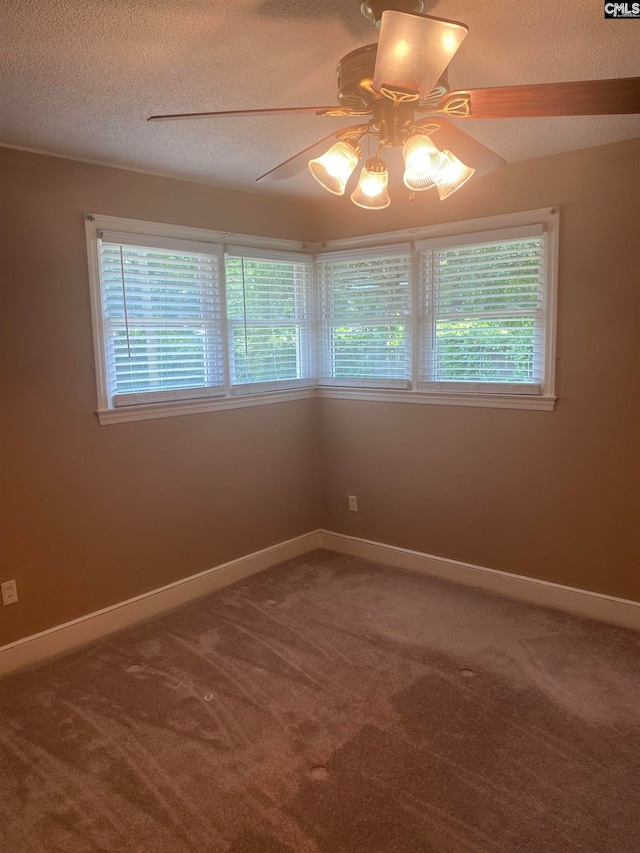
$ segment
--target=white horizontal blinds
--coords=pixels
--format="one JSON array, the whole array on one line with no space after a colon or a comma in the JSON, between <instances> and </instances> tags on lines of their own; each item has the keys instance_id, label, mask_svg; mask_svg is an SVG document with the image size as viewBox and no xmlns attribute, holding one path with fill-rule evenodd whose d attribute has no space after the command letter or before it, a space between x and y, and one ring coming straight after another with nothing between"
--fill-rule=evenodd
<instances>
[{"instance_id":1,"label":"white horizontal blinds","mask_svg":"<svg viewBox=\"0 0 640 853\"><path fill-rule=\"evenodd\" d=\"M216 247L185 241L103 232L99 245L101 292L108 389L115 406L224 393L224 375L219 263L219 253Z\"/></svg>"},{"instance_id":2,"label":"white horizontal blinds","mask_svg":"<svg viewBox=\"0 0 640 853\"><path fill-rule=\"evenodd\" d=\"M544 370L544 347L545 237L541 226L528 226L524 229L510 229L491 235L468 235L465 243L459 238L446 241L446 245L419 244L420 311L420 382L436 390L471 390L516 393L541 393Z\"/></svg>"},{"instance_id":3,"label":"white horizontal blinds","mask_svg":"<svg viewBox=\"0 0 640 853\"><path fill-rule=\"evenodd\" d=\"M225 263L226 291L231 382L234 393L244 393L313 383L311 325L311 280L312 258L301 254L229 247Z\"/></svg>"},{"instance_id":4,"label":"white horizontal blinds","mask_svg":"<svg viewBox=\"0 0 640 853\"><path fill-rule=\"evenodd\" d=\"M375 385L409 387L411 375L412 258L410 246L406 245L326 255L318 257L322 365L320 369L320 383L327 384L357 386Z\"/></svg>"}]
</instances>

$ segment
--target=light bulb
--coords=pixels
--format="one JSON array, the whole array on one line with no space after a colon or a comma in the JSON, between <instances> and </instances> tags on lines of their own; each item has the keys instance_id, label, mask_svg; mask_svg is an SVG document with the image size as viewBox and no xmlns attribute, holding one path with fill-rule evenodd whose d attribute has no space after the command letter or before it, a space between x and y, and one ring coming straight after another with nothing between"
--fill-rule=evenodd
<instances>
[{"instance_id":1,"label":"light bulb","mask_svg":"<svg viewBox=\"0 0 640 853\"><path fill-rule=\"evenodd\" d=\"M403 156L405 164L405 170L403 178L405 184L411 191L423 191L432 188L435 184L435 178L438 172L440 152L426 134L415 134L406 141L403 147Z\"/></svg>"},{"instance_id":2,"label":"light bulb","mask_svg":"<svg viewBox=\"0 0 640 853\"><path fill-rule=\"evenodd\" d=\"M386 165L380 158L375 157L368 160L362 170L358 184L351 196L352 202L358 206L367 209L384 209L391 203L388 193L388 173Z\"/></svg>"},{"instance_id":3,"label":"light bulb","mask_svg":"<svg viewBox=\"0 0 640 853\"><path fill-rule=\"evenodd\" d=\"M360 153L359 148L343 140L339 140L326 152L321 157L310 160L308 165L312 175L325 189L334 194L343 195L348 180L357 165Z\"/></svg>"},{"instance_id":4,"label":"light bulb","mask_svg":"<svg viewBox=\"0 0 640 853\"><path fill-rule=\"evenodd\" d=\"M384 188L385 181L383 175L374 173L375 174L365 174L365 175L360 183L359 191L370 198L377 196Z\"/></svg>"},{"instance_id":5,"label":"light bulb","mask_svg":"<svg viewBox=\"0 0 640 853\"><path fill-rule=\"evenodd\" d=\"M466 165L449 151L445 149L440 155L438 172L435 178L435 182L439 193L440 200L447 198L467 182L475 172L475 169Z\"/></svg>"}]
</instances>

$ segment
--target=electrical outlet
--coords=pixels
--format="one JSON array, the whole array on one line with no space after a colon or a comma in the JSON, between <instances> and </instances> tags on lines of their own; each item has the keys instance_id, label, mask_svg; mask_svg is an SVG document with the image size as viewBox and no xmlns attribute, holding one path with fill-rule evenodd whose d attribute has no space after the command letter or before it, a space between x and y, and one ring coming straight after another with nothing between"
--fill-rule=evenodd
<instances>
[{"instance_id":1,"label":"electrical outlet","mask_svg":"<svg viewBox=\"0 0 640 853\"><path fill-rule=\"evenodd\" d=\"M15 580L10 580L1 584L0 586L2 593L2 600L4 606L18 602L18 598L16 582Z\"/></svg>"},{"instance_id":2,"label":"electrical outlet","mask_svg":"<svg viewBox=\"0 0 640 853\"><path fill-rule=\"evenodd\" d=\"M348 498L348 502L349 510L353 512L358 512L357 497L353 495L349 495Z\"/></svg>"}]
</instances>

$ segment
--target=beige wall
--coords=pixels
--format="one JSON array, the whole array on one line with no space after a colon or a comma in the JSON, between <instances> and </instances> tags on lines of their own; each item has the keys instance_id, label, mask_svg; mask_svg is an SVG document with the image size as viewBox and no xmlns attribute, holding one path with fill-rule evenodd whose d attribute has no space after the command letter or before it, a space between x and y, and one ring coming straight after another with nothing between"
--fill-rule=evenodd
<instances>
[{"instance_id":1,"label":"beige wall","mask_svg":"<svg viewBox=\"0 0 640 853\"><path fill-rule=\"evenodd\" d=\"M557 364L557 406L554 412L427 406L326 400L321 403L321 420L324 524L329 529L421 551L640 601L640 145L636 142L515 165L474 182L445 203L418 200L412 204L395 201L389 209L370 216L345 203L322 205L322 239L358 234L391 229L480 216L558 205L561 211ZM347 494L358 495L359 513L347 512Z\"/></svg>"},{"instance_id":2,"label":"beige wall","mask_svg":"<svg viewBox=\"0 0 640 853\"><path fill-rule=\"evenodd\" d=\"M0 148L0 446L3 507L0 513L0 579L17 578L20 604L0 609L0 645L320 526L417 550L640 600L638 529L640 462L638 230L640 146L635 143L516 165L474 182L444 204L421 199L372 215L333 198L316 208ZM318 240L553 205L561 206L557 408L554 413L337 401L307 401L102 427L98 426L82 211L290 238ZM346 511L346 494L358 494L360 513Z\"/></svg>"},{"instance_id":3,"label":"beige wall","mask_svg":"<svg viewBox=\"0 0 640 853\"><path fill-rule=\"evenodd\" d=\"M308 238L309 218L306 209L279 201L0 148L0 444L3 505L0 514L0 580L17 578L20 603L0 610L0 645L318 527L316 479L316 401L311 400L135 423L100 426L95 416L96 401L83 211L300 239Z\"/></svg>"}]
</instances>

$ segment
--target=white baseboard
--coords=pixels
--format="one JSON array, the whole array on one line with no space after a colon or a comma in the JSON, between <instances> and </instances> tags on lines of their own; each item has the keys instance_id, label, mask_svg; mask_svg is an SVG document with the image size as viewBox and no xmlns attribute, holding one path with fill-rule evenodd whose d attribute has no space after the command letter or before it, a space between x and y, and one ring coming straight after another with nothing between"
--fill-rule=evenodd
<instances>
[{"instance_id":1,"label":"white baseboard","mask_svg":"<svg viewBox=\"0 0 640 853\"><path fill-rule=\"evenodd\" d=\"M231 584L279 563L320 547L320 531L314 531L255 552L124 601L6 645L0 648L0 676L70 650L91 641Z\"/></svg>"},{"instance_id":2,"label":"white baseboard","mask_svg":"<svg viewBox=\"0 0 640 853\"><path fill-rule=\"evenodd\" d=\"M282 562L320 547L479 588L516 599L633 629L640 630L640 603L479 566L324 530L316 530L258 551L44 631L0 647L0 676L37 663L166 611Z\"/></svg>"},{"instance_id":3,"label":"white baseboard","mask_svg":"<svg viewBox=\"0 0 640 853\"><path fill-rule=\"evenodd\" d=\"M329 531L320 530L321 547L332 550L482 589L526 602L551 608L633 629L640 630L640 602L619 598L519 575L453 560Z\"/></svg>"}]
</instances>

